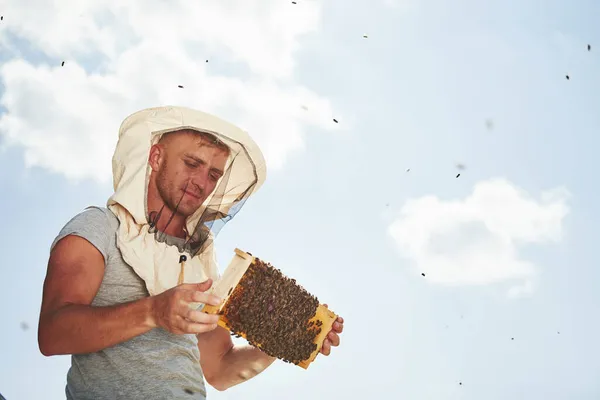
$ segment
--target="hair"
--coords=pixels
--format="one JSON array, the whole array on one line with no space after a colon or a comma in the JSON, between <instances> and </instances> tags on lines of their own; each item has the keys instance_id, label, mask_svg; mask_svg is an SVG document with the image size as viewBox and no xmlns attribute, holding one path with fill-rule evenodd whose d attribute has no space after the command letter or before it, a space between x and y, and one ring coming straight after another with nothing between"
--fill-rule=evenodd
<instances>
[{"instance_id":1,"label":"hair","mask_svg":"<svg viewBox=\"0 0 600 400\"><path fill-rule=\"evenodd\" d=\"M159 141L159 143L169 136L179 133L188 133L193 134L197 136L207 142L211 146L215 147L229 154L231 150L230 147L221 140L214 135L210 133L196 130L188 128L183 128L185 129L181 129L163 134Z\"/></svg>"}]
</instances>

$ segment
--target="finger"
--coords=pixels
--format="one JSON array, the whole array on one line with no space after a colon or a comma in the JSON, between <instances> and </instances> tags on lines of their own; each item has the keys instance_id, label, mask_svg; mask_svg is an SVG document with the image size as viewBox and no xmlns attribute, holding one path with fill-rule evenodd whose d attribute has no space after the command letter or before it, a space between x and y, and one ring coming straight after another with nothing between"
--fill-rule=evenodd
<instances>
[{"instance_id":1,"label":"finger","mask_svg":"<svg viewBox=\"0 0 600 400\"><path fill-rule=\"evenodd\" d=\"M182 318L181 318L178 325L180 330L184 333L189 334L196 334L208 332L213 330L217 328L218 324L205 324L190 322Z\"/></svg>"},{"instance_id":2,"label":"finger","mask_svg":"<svg viewBox=\"0 0 600 400\"><path fill-rule=\"evenodd\" d=\"M186 328L186 333L193 334L199 334L209 332L215 330L218 326L218 324L199 324L189 323Z\"/></svg>"},{"instance_id":3,"label":"finger","mask_svg":"<svg viewBox=\"0 0 600 400\"><path fill-rule=\"evenodd\" d=\"M335 332L340 333L344 332L343 331L343 324L340 323L336 321L335 323L334 321L332 328Z\"/></svg>"},{"instance_id":4,"label":"finger","mask_svg":"<svg viewBox=\"0 0 600 400\"><path fill-rule=\"evenodd\" d=\"M337 347L340 343L340 338L334 331L328 333L327 339L331 342L331 346Z\"/></svg>"},{"instance_id":5,"label":"finger","mask_svg":"<svg viewBox=\"0 0 600 400\"><path fill-rule=\"evenodd\" d=\"M178 308L174 313L178 318L182 318L191 322L202 323L214 323L218 322L219 315L215 313L208 313L203 310L203 308L194 309L187 305L183 305Z\"/></svg>"},{"instance_id":6,"label":"finger","mask_svg":"<svg viewBox=\"0 0 600 400\"><path fill-rule=\"evenodd\" d=\"M187 283L181 284L177 287L179 287L182 289L191 290L198 290L205 291L209 289L212 285L212 279L208 278L206 281L198 283Z\"/></svg>"},{"instance_id":7,"label":"finger","mask_svg":"<svg viewBox=\"0 0 600 400\"><path fill-rule=\"evenodd\" d=\"M321 353L326 356L328 356L330 353L331 349L331 345L328 339L325 339L322 346Z\"/></svg>"},{"instance_id":8,"label":"finger","mask_svg":"<svg viewBox=\"0 0 600 400\"><path fill-rule=\"evenodd\" d=\"M335 320L341 324L345 323L344 322L344 319L342 317L338 316L339 317Z\"/></svg>"},{"instance_id":9,"label":"finger","mask_svg":"<svg viewBox=\"0 0 600 400\"><path fill-rule=\"evenodd\" d=\"M188 321L196 323L209 324L214 324L218 323L219 319L219 315L213 314L208 314L198 310L188 309L186 313L185 317Z\"/></svg>"},{"instance_id":10,"label":"finger","mask_svg":"<svg viewBox=\"0 0 600 400\"><path fill-rule=\"evenodd\" d=\"M184 301L190 303L201 303L209 305L217 306L221 304L221 300L218 296L200 291L195 291L191 290L186 293L184 297Z\"/></svg>"},{"instance_id":11,"label":"finger","mask_svg":"<svg viewBox=\"0 0 600 400\"><path fill-rule=\"evenodd\" d=\"M213 282L210 278L205 281L197 284L197 286L196 290L203 292L207 291L211 287Z\"/></svg>"}]
</instances>

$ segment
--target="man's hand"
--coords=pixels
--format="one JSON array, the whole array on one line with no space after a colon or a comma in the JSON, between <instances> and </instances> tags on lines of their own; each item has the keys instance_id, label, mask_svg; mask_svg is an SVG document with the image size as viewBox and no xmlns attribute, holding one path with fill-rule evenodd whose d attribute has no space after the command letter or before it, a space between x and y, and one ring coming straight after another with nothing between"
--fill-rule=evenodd
<instances>
[{"instance_id":1,"label":"man's hand","mask_svg":"<svg viewBox=\"0 0 600 400\"><path fill-rule=\"evenodd\" d=\"M339 346L340 342L339 334L341 334L343 330L343 325L344 321L342 317L338 317L334 322L331 330L326 337L321 348L320 353L326 356L330 354L332 345L334 347ZM326 303L324 306L327 307Z\"/></svg>"},{"instance_id":2,"label":"man's hand","mask_svg":"<svg viewBox=\"0 0 600 400\"><path fill-rule=\"evenodd\" d=\"M219 319L219 315L215 315L209 314L190 308L190 303L202 303L215 306L220 304L220 300L216 295L205 293L213 283L210 279L199 284L181 284L158 295L152 297L152 324L156 327L161 327L175 334L197 334L212 331L217 327L217 323Z\"/></svg>"}]
</instances>

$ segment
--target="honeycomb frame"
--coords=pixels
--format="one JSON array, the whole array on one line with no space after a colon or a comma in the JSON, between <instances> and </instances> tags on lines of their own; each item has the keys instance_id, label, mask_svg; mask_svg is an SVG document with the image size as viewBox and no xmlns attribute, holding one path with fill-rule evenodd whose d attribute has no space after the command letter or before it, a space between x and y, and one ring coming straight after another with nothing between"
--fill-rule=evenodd
<instances>
[{"instance_id":1,"label":"honeycomb frame","mask_svg":"<svg viewBox=\"0 0 600 400\"><path fill-rule=\"evenodd\" d=\"M229 299L237 293L235 292L241 290L239 284L251 265L257 261L257 258L246 252L236 248L234 256L229 265L219 280L211 287L210 292L216 295L222 299L221 303L217 306L205 305L202 309L203 312L210 314L217 314L220 316L218 325L228 330L230 333L243 338L256 347L261 348L261 343L251 343L244 332L234 332L223 311L227 307ZM306 370L319 353L325 339L337 317L337 315L330 310L323 304L319 304L314 314L308 321L309 325L313 323L320 327L320 331L316 336L312 342L317 345L309 357L296 364Z\"/></svg>"}]
</instances>

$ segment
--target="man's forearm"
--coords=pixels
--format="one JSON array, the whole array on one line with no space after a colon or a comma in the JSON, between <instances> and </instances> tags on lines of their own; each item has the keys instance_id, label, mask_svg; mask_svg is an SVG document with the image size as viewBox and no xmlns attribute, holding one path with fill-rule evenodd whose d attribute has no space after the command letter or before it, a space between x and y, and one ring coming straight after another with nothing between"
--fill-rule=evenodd
<instances>
[{"instance_id":1,"label":"man's forearm","mask_svg":"<svg viewBox=\"0 0 600 400\"><path fill-rule=\"evenodd\" d=\"M145 298L133 302L106 307L96 307L72 304L64 307L50 314L41 316L38 334L39 347L42 353L47 356L73 354L82 354L96 352L128 340L147 332L153 328L151 315L152 302L151 298Z\"/></svg>"},{"instance_id":2,"label":"man's forearm","mask_svg":"<svg viewBox=\"0 0 600 400\"><path fill-rule=\"evenodd\" d=\"M243 346L234 346L226 353L221 360L220 367L210 383L212 386L221 391L246 381L252 378L262 372L274 362L276 358L269 356L259 349L248 345Z\"/></svg>"}]
</instances>

